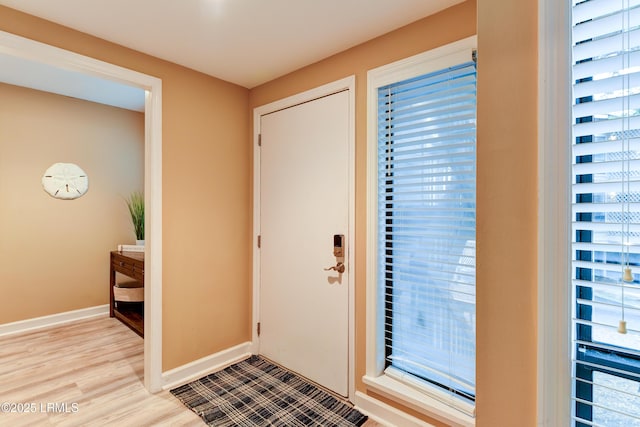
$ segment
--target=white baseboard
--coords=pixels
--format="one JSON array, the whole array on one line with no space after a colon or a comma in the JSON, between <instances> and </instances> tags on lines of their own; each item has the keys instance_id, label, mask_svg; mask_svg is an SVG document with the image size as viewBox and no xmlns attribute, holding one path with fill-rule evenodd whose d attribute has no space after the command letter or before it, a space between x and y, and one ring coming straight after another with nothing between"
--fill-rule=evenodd
<instances>
[{"instance_id":1,"label":"white baseboard","mask_svg":"<svg viewBox=\"0 0 640 427\"><path fill-rule=\"evenodd\" d=\"M411 427L434 427L433 425L414 417L387 404L371 397L357 390L354 403L355 408L375 421L386 426Z\"/></svg>"},{"instance_id":2,"label":"white baseboard","mask_svg":"<svg viewBox=\"0 0 640 427\"><path fill-rule=\"evenodd\" d=\"M109 304L81 309L45 316L29 319L8 323L0 325L0 336L21 333L60 325L80 320L83 320L104 315L108 315L109 311Z\"/></svg>"},{"instance_id":3,"label":"white baseboard","mask_svg":"<svg viewBox=\"0 0 640 427\"><path fill-rule=\"evenodd\" d=\"M165 390L174 388L222 369L246 358L251 355L251 342L244 343L205 357L162 373L163 387Z\"/></svg>"}]
</instances>

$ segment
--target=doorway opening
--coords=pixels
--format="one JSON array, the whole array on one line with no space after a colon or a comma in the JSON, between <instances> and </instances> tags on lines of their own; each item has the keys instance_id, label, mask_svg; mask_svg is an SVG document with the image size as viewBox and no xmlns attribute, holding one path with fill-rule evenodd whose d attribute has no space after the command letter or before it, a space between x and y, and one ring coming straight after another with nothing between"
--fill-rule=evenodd
<instances>
[{"instance_id":1,"label":"doorway opening","mask_svg":"<svg viewBox=\"0 0 640 427\"><path fill-rule=\"evenodd\" d=\"M162 252L162 82L158 78L88 57L69 51L4 32L0 32L0 56L32 62L36 65L74 74L81 77L91 77L117 84L124 88L135 88L144 90L145 137L144 162L144 186L146 213L145 227L146 231L144 310L146 327L144 343L144 384L148 391L156 392L162 389ZM50 75L40 76L40 80L46 81ZM85 87L84 92L90 93Z\"/></svg>"}]
</instances>

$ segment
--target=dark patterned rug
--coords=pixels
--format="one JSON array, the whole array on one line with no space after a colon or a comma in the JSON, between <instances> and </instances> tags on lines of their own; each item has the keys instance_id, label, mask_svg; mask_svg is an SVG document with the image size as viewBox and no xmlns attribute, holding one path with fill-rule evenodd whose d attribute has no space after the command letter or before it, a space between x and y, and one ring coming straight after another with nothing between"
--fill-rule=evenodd
<instances>
[{"instance_id":1,"label":"dark patterned rug","mask_svg":"<svg viewBox=\"0 0 640 427\"><path fill-rule=\"evenodd\" d=\"M298 376L257 356L251 356L250 358L195 381L172 390L170 392L211 426L229 427L234 426L279 426L283 427L304 426L340 427L361 426L368 418L339 399L307 382Z\"/></svg>"}]
</instances>

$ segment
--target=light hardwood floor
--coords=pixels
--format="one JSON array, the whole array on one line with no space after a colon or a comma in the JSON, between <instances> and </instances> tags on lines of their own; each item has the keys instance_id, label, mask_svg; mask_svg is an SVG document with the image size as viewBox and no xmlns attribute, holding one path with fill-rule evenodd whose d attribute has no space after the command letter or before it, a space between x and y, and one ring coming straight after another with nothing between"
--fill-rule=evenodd
<instances>
[{"instance_id":1,"label":"light hardwood floor","mask_svg":"<svg viewBox=\"0 0 640 427\"><path fill-rule=\"evenodd\" d=\"M145 390L143 384L143 339L118 321L106 316L57 327L8 336L0 338L0 426L204 426L202 420L166 391L153 395ZM364 426L369 427L380 426L370 419Z\"/></svg>"}]
</instances>

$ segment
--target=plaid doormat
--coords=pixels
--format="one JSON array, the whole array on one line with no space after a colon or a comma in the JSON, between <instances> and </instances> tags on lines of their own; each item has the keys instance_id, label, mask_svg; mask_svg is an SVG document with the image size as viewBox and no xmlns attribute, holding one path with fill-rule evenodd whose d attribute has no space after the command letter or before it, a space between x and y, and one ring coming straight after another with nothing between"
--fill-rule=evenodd
<instances>
[{"instance_id":1,"label":"plaid doormat","mask_svg":"<svg viewBox=\"0 0 640 427\"><path fill-rule=\"evenodd\" d=\"M251 357L217 372L170 391L210 426L228 427L235 426L279 426L283 427L304 426L341 427L360 426L367 420L366 416L328 393L305 381L296 375L257 356Z\"/></svg>"}]
</instances>

